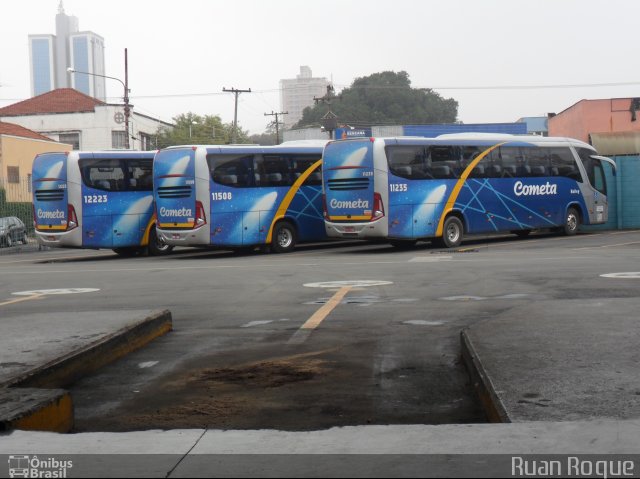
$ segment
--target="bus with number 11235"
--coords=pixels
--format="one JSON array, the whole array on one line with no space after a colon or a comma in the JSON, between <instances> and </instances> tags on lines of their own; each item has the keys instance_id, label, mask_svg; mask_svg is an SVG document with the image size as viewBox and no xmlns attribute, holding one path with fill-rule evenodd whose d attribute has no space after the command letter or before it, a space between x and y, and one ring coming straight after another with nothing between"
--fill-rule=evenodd
<instances>
[{"instance_id":1,"label":"bus with number 11235","mask_svg":"<svg viewBox=\"0 0 640 479\"><path fill-rule=\"evenodd\" d=\"M323 183L325 224L328 236L339 238L384 239L398 247L414 245L418 240L429 240L443 247L458 247L466 234L508 232L524 236L536 229L554 229L568 235L575 234L581 224L600 224L607 221L608 206L604 164L616 165L612 160L598 155L593 147L580 141L566 138L468 133L445 135L434 138L401 137L391 138L370 138L330 142L326 147L323 156Z\"/></svg>"}]
</instances>

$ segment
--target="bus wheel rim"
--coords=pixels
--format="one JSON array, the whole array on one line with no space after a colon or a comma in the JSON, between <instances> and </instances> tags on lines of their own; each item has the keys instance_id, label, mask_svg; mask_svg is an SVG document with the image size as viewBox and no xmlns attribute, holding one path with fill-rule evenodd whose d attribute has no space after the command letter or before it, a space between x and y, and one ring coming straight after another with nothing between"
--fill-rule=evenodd
<instances>
[{"instance_id":1,"label":"bus wheel rim","mask_svg":"<svg viewBox=\"0 0 640 479\"><path fill-rule=\"evenodd\" d=\"M292 235L289 230L285 229L280 230L278 234L278 242L279 246L284 247L289 247L292 241Z\"/></svg>"}]
</instances>

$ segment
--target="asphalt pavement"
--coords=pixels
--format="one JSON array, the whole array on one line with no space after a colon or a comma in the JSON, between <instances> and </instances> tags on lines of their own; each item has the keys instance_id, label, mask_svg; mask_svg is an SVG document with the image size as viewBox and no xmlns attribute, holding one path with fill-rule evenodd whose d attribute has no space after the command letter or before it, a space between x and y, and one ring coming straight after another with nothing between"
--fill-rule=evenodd
<instances>
[{"instance_id":1,"label":"asphalt pavement","mask_svg":"<svg viewBox=\"0 0 640 479\"><path fill-rule=\"evenodd\" d=\"M421 265L432 269L443 268L443 254L450 254L451 266L461 260L466 274L475 268L487 275L481 285L462 294L449 286L451 296L438 293L437 304L460 304L466 313L480 307L481 317L460 330L461 350L489 419L503 424L394 425L364 425L309 431L190 429L117 433L81 433L61 436L42 432L16 431L0 434L0 454L168 455L155 463L132 461L125 472L113 466L112 475L180 477L237 473L258 476L285 469L271 460L272 470L260 459L221 463L218 455L296 455L307 458L285 473L335 476L354 466L357 455L378 455L377 467L391 475L424 475L456 472L445 463L431 463L431 472L424 472L425 463L410 461L404 470L390 455L609 454L640 455L640 383L638 346L640 335L638 292L640 284L640 231L581 235L571 243L546 237L518 242L494 240L471 242L456 252L422 250L394 254L394 262L406 261L404 270ZM0 371L5 385L12 383L10 376L24 375L23 366L50 365L52 357L41 352L51 350L53 355L68 356L77 346L76 339L105 335L103 315L71 314L58 313L13 315L2 320L3 334L0 338ZM479 476L507 477L511 462L500 460L476 467ZM308 455L346 455L346 462L337 461L333 468L323 460L309 469ZM509 278L521 278L526 285L499 291L492 289L495 274L508 283ZM433 325L443 318L439 309L427 316L415 314L422 325ZM42 320L46 315L57 324L52 334L43 333ZM17 306L15 295L0 304ZM203 467L218 459L219 470ZM367 476L373 472L360 464L358 471ZM489 303L507 305L488 310ZM632 473L640 475L640 461Z\"/></svg>"}]
</instances>

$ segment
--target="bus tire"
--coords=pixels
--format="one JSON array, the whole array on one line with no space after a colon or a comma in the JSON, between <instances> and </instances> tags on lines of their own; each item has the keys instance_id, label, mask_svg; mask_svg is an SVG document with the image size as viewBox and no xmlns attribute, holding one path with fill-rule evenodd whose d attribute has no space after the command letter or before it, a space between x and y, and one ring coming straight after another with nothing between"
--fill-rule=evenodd
<instances>
[{"instance_id":1,"label":"bus tire","mask_svg":"<svg viewBox=\"0 0 640 479\"><path fill-rule=\"evenodd\" d=\"M280 221L275 225L272 238L271 251L275 253L287 253L294 250L297 240L297 233L293 224L287 221Z\"/></svg>"},{"instance_id":2,"label":"bus tire","mask_svg":"<svg viewBox=\"0 0 640 479\"><path fill-rule=\"evenodd\" d=\"M445 219L443 230L443 236L439 239L439 243L446 248L454 248L459 246L463 240L464 228L462 222L457 216L450 216Z\"/></svg>"},{"instance_id":3,"label":"bus tire","mask_svg":"<svg viewBox=\"0 0 640 479\"><path fill-rule=\"evenodd\" d=\"M156 231L156 227L152 225L149 235L149 240L148 251L149 255L154 256L160 256L169 254L173 251L173 246L166 243L159 236Z\"/></svg>"},{"instance_id":4,"label":"bus tire","mask_svg":"<svg viewBox=\"0 0 640 479\"><path fill-rule=\"evenodd\" d=\"M572 236L577 234L581 222L579 211L574 207L569 207L567 211L566 216L565 223L561 231L564 235L568 236Z\"/></svg>"}]
</instances>

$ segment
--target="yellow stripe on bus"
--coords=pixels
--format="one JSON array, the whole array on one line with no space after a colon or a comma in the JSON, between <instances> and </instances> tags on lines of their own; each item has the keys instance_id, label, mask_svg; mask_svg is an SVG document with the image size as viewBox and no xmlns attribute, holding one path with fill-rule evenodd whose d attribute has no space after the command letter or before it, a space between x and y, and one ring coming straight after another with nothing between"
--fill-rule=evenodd
<instances>
[{"instance_id":1,"label":"yellow stripe on bus","mask_svg":"<svg viewBox=\"0 0 640 479\"><path fill-rule=\"evenodd\" d=\"M471 172L479 162L495 149L505 144L507 142L503 142L489 148L484 151L469 164L463 172L457 182L446 204L443 212L440 217L439 223L435 235L437 237L442 237L443 233L443 228L445 219L448 213L452 211L461 190L464 184Z\"/></svg>"},{"instance_id":2,"label":"yellow stripe on bus","mask_svg":"<svg viewBox=\"0 0 640 479\"><path fill-rule=\"evenodd\" d=\"M350 215L352 216L330 216L327 218L331 221L337 221L356 220L371 220L372 216L370 215L360 216L354 215Z\"/></svg>"},{"instance_id":3,"label":"yellow stripe on bus","mask_svg":"<svg viewBox=\"0 0 640 479\"><path fill-rule=\"evenodd\" d=\"M321 159L316 162L303 173L296 180L285 196L278 209L270 226L266 241L267 244L271 243L273 232L275 225L280 219L284 218L285 214L289 207L295 195L306 180L311 174L314 171L321 165L322 161Z\"/></svg>"},{"instance_id":4,"label":"yellow stripe on bus","mask_svg":"<svg viewBox=\"0 0 640 479\"><path fill-rule=\"evenodd\" d=\"M149 243L149 239L150 231L152 227L156 221L156 215L154 212L151 217L145 229L145 232L141 240L140 245L143 246L147 246Z\"/></svg>"},{"instance_id":5,"label":"yellow stripe on bus","mask_svg":"<svg viewBox=\"0 0 640 479\"><path fill-rule=\"evenodd\" d=\"M159 223L160 228L191 228L193 227L195 223Z\"/></svg>"},{"instance_id":6,"label":"yellow stripe on bus","mask_svg":"<svg viewBox=\"0 0 640 479\"><path fill-rule=\"evenodd\" d=\"M49 225L51 226L46 226L46 228L41 226L36 227L37 232L45 233L48 231L63 231L67 229L67 225Z\"/></svg>"}]
</instances>

